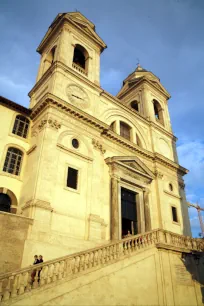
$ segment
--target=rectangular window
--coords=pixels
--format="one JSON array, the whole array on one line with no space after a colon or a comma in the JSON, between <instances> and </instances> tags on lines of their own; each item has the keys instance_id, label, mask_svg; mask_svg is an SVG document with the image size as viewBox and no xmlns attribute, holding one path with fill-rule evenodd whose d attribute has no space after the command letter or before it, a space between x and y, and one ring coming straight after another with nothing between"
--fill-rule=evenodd
<instances>
[{"instance_id":1,"label":"rectangular window","mask_svg":"<svg viewBox=\"0 0 204 306\"><path fill-rule=\"evenodd\" d=\"M177 209L177 208L172 206L172 214L173 222L177 222L178 223Z\"/></svg>"},{"instance_id":2,"label":"rectangular window","mask_svg":"<svg viewBox=\"0 0 204 306\"><path fill-rule=\"evenodd\" d=\"M70 167L68 167L67 182L67 187L74 189L77 189L78 185L77 187L78 183L78 170L74 169Z\"/></svg>"}]
</instances>

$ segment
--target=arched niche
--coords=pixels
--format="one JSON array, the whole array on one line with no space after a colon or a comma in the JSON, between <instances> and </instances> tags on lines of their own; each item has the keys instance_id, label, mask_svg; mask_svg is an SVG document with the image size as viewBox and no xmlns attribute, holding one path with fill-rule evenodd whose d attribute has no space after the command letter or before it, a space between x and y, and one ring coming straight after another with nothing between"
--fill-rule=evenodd
<instances>
[{"instance_id":1,"label":"arched niche","mask_svg":"<svg viewBox=\"0 0 204 306\"><path fill-rule=\"evenodd\" d=\"M70 129L71 130L67 130L61 133L58 138L57 143L58 147L60 145L65 148L72 150L73 152L75 151L91 158L93 157L93 153L92 148L87 139L80 134ZM77 148L73 145L76 140L78 141L78 146Z\"/></svg>"},{"instance_id":2,"label":"arched niche","mask_svg":"<svg viewBox=\"0 0 204 306\"><path fill-rule=\"evenodd\" d=\"M14 214L16 214L17 210L18 203L17 199L15 195L11 190L4 187L0 187L0 196L1 194L5 195L4 197L5 201L9 199L10 199L10 211L6 211ZM1 206L0 209L0 211L2 211L4 210L1 210Z\"/></svg>"}]
</instances>

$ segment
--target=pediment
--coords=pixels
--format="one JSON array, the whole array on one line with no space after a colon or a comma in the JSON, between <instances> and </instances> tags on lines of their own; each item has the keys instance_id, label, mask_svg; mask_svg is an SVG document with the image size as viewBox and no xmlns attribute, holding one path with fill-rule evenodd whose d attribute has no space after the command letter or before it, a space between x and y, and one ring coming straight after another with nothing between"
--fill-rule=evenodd
<instances>
[{"instance_id":1,"label":"pediment","mask_svg":"<svg viewBox=\"0 0 204 306\"><path fill-rule=\"evenodd\" d=\"M165 95L170 97L170 95L166 89L161 85L162 84L154 80L149 80L150 83L155 87L162 91Z\"/></svg>"},{"instance_id":2,"label":"pediment","mask_svg":"<svg viewBox=\"0 0 204 306\"><path fill-rule=\"evenodd\" d=\"M154 173L137 157L110 157L112 158L107 158L106 161L107 164L117 164L129 170L129 171L136 172L141 175L149 178L152 179L155 177Z\"/></svg>"},{"instance_id":3,"label":"pediment","mask_svg":"<svg viewBox=\"0 0 204 306\"><path fill-rule=\"evenodd\" d=\"M97 40L100 45L102 45L103 48L106 48L106 44L104 42L95 31L95 27L93 23L92 23L85 17L80 13L79 12L77 13L68 13L67 15L68 19L70 19L75 25L79 27L84 31L90 36L91 36L96 40Z\"/></svg>"}]
</instances>

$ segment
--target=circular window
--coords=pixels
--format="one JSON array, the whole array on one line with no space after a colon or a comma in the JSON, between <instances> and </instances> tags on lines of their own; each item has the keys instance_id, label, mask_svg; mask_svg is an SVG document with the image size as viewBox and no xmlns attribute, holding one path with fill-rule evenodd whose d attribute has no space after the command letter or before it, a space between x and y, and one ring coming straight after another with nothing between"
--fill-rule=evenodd
<instances>
[{"instance_id":1,"label":"circular window","mask_svg":"<svg viewBox=\"0 0 204 306\"><path fill-rule=\"evenodd\" d=\"M73 140L72 138L72 145L76 150L79 146L79 141L78 140L74 138Z\"/></svg>"},{"instance_id":2,"label":"circular window","mask_svg":"<svg viewBox=\"0 0 204 306\"><path fill-rule=\"evenodd\" d=\"M169 190L172 191L173 191L173 186L170 182L169 186Z\"/></svg>"}]
</instances>

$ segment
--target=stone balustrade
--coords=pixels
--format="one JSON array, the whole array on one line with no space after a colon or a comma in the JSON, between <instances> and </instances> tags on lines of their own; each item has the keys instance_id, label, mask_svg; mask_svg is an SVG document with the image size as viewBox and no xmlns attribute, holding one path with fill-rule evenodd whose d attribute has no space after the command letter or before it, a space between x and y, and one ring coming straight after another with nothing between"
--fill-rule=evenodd
<instances>
[{"instance_id":1,"label":"stone balustrade","mask_svg":"<svg viewBox=\"0 0 204 306\"><path fill-rule=\"evenodd\" d=\"M123 258L128 255L153 246L162 245L183 249L186 249L187 252L193 251L202 252L204 251L204 241L201 239L197 239L180 235L170 232L158 229L146 233L128 237L109 244L70 255L59 258L40 264L21 269L17 271L4 274L0 276L0 302L6 301L31 290L62 279L74 277L73 275L109 264ZM31 276L34 270L36 272L33 281Z\"/></svg>"},{"instance_id":2,"label":"stone balustrade","mask_svg":"<svg viewBox=\"0 0 204 306\"><path fill-rule=\"evenodd\" d=\"M86 69L84 69L75 63L72 63L72 67L76 70L83 74L87 76L87 72L84 70Z\"/></svg>"}]
</instances>

